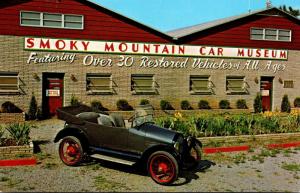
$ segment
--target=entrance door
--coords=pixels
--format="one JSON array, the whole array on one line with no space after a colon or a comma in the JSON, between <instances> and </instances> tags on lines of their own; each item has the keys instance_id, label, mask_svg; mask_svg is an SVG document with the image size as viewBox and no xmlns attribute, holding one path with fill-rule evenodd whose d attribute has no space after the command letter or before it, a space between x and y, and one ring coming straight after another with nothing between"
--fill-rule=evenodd
<instances>
[{"instance_id":1,"label":"entrance door","mask_svg":"<svg viewBox=\"0 0 300 193\"><path fill-rule=\"evenodd\" d=\"M273 81L273 77L261 77L261 84L260 88L262 97L262 105L263 111L271 111L272 109L272 97Z\"/></svg>"},{"instance_id":2,"label":"entrance door","mask_svg":"<svg viewBox=\"0 0 300 193\"><path fill-rule=\"evenodd\" d=\"M52 73L50 74L45 74L43 78L44 83L43 94L44 108L46 112L44 112L48 115L52 116L56 115L56 109L63 106L63 74L56 74Z\"/></svg>"}]
</instances>

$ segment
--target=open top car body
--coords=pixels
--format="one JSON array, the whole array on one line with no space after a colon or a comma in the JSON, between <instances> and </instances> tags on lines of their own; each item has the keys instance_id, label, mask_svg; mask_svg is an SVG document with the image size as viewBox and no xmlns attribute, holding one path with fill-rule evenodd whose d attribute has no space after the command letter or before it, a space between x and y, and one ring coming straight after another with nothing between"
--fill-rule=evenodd
<instances>
[{"instance_id":1,"label":"open top car body","mask_svg":"<svg viewBox=\"0 0 300 193\"><path fill-rule=\"evenodd\" d=\"M153 180L160 184L169 184L176 180L180 169L190 168L196 165L201 158L201 142L192 137L184 138L182 134L168 129L159 127L153 123L153 108L150 106L142 106L136 109L134 114L129 120L130 125L126 127L123 117L118 114L109 114L102 112L93 112L91 108L86 106L81 105L76 107L65 107L57 109L58 118L65 121L65 126L57 135L54 141L56 142L60 141L59 150L60 159L67 165L72 166L78 165L83 161L85 156L130 165L138 164L145 165L149 173Z\"/></svg>"}]
</instances>

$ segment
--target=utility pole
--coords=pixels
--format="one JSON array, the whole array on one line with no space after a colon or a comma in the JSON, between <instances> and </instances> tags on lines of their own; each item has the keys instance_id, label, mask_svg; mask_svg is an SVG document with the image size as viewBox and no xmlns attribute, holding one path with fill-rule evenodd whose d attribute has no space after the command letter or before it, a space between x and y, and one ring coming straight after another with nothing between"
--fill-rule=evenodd
<instances>
[{"instance_id":1,"label":"utility pole","mask_svg":"<svg viewBox=\"0 0 300 193\"><path fill-rule=\"evenodd\" d=\"M272 8L272 5L271 0L267 0L266 5L267 10L268 9Z\"/></svg>"}]
</instances>

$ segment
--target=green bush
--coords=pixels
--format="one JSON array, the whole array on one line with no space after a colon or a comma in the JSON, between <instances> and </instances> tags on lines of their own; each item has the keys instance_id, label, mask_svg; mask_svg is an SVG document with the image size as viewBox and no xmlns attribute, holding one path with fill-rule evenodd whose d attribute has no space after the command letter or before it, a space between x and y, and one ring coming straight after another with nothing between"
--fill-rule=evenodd
<instances>
[{"instance_id":1,"label":"green bush","mask_svg":"<svg viewBox=\"0 0 300 193\"><path fill-rule=\"evenodd\" d=\"M72 93L71 98L70 105L73 106L80 106L80 103L77 97L73 94Z\"/></svg>"},{"instance_id":2,"label":"green bush","mask_svg":"<svg viewBox=\"0 0 300 193\"><path fill-rule=\"evenodd\" d=\"M37 111L36 116L37 120L41 120L45 119L44 112L43 114L42 108L40 105L37 109Z\"/></svg>"},{"instance_id":3,"label":"green bush","mask_svg":"<svg viewBox=\"0 0 300 193\"><path fill-rule=\"evenodd\" d=\"M178 118L167 116L169 117L160 117L155 120L156 124L166 128L181 132L185 135L191 135L197 137L227 136L242 135L253 135L273 133L281 133L300 132L300 127L299 116L294 115L290 114L279 115L271 112L267 114L225 114L213 114L203 113L198 115L186 117Z\"/></svg>"},{"instance_id":4,"label":"green bush","mask_svg":"<svg viewBox=\"0 0 300 193\"><path fill-rule=\"evenodd\" d=\"M230 102L227 100L221 100L219 103L219 108L222 109L230 109Z\"/></svg>"},{"instance_id":5,"label":"green bush","mask_svg":"<svg viewBox=\"0 0 300 193\"><path fill-rule=\"evenodd\" d=\"M258 93L255 98L253 106L254 108L254 112L257 113L261 113L263 111L262 104L262 97L260 93Z\"/></svg>"},{"instance_id":6,"label":"green bush","mask_svg":"<svg viewBox=\"0 0 300 193\"><path fill-rule=\"evenodd\" d=\"M300 106L300 97L296 97L298 98L295 98L294 102L294 106L295 108L299 108Z\"/></svg>"},{"instance_id":7,"label":"green bush","mask_svg":"<svg viewBox=\"0 0 300 193\"><path fill-rule=\"evenodd\" d=\"M161 100L160 102L160 106L162 110L174 110L174 109L170 103L166 100Z\"/></svg>"},{"instance_id":8,"label":"green bush","mask_svg":"<svg viewBox=\"0 0 300 193\"><path fill-rule=\"evenodd\" d=\"M28 119L30 120L34 120L36 119L37 111L37 102L35 97L34 94L33 94L31 98L30 105L29 104Z\"/></svg>"},{"instance_id":9,"label":"green bush","mask_svg":"<svg viewBox=\"0 0 300 193\"><path fill-rule=\"evenodd\" d=\"M238 99L236 103L237 109L248 109L248 107L246 103L246 100L244 99L239 99L239 101Z\"/></svg>"},{"instance_id":10,"label":"green bush","mask_svg":"<svg viewBox=\"0 0 300 193\"><path fill-rule=\"evenodd\" d=\"M129 105L128 101L124 99L121 99L117 101L116 106L117 104L117 109L123 111L128 111L133 110L132 106L130 105Z\"/></svg>"},{"instance_id":11,"label":"green bush","mask_svg":"<svg viewBox=\"0 0 300 193\"><path fill-rule=\"evenodd\" d=\"M104 111L108 111L108 109L104 107L103 106L101 102L96 100L95 100L91 102L91 106L94 112Z\"/></svg>"},{"instance_id":12,"label":"green bush","mask_svg":"<svg viewBox=\"0 0 300 193\"><path fill-rule=\"evenodd\" d=\"M29 144L29 138L30 140L29 133L30 135L31 126L29 124L25 123L13 123L15 124L11 124L6 127L6 129L9 133L11 138L12 137L15 140L17 145L25 145Z\"/></svg>"},{"instance_id":13,"label":"green bush","mask_svg":"<svg viewBox=\"0 0 300 193\"><path fill-rule=\"evenodd\" d=\"M23 111L13 103L9 101L4 102L1 106L1 112L4 113L22 113Z\"/></svg>"},{"instance_id":14,"label":"green bush","mask_svg":"<svg viewBox=\"0 0 300 193\"><path fill-rule=\"evenodd\" d=\"M285 112L290 113L291 111L291 106L287 95L284 95L283 100L282 98L281 108L281 112Z\"/></svg>"},{"instance_id":15,"label":"green bush","mask_svg":"<svg viewBox=\"0 0 300 193\"><path fill-rule=\"evenodd\" d=\"M184 110L192 110L193 109L190 104L188 100L185 100L181 101L181 109Z\"/></svg>"},{"instance_id":16,"label":"green bush","mask_svg":"<svg viewBox=\"0 0 300 193\"><path fill-rule=\"evenodd\" d=\"M140 104L141 105L149 105L150 103L150 101L146 99L141 99Z\"/></svg>"},{"instance_id":17,"label":"green bush","mask_svg":"<svg viewBox=\"0 0 300 193\"><path fill-rule=\"evenodd\" d=\"M208 101L204 100L200 100L198 104L198 108L201 109L211 109L211 108Z\"/></svg>"}]
</instances>

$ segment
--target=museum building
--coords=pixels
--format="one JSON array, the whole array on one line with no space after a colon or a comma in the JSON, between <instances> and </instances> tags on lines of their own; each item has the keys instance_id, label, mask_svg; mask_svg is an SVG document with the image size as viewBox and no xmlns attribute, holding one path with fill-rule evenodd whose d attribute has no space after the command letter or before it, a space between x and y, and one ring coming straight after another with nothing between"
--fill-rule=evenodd
<instances>
[{"instance_id":1,"label":"museum building","mask_svg":"<svg viewBox=\"0 0 300 193\"><path fill-rule=\"evenodd\" d=\"M69 105L72 95L87 105L94 100L99 100L108 110L116 110L116 102L120 99L125 99L134 107L138 105L142 99L148 99L158 110L161 99L168 100L175 109L180 109L180 102L187 99L196 110L200 99L207 100L212 108L218 108L219 101L224 99L230 101L232 108L236 108L235 104L238 99L245 99L249 108L253 108L253 102L257 93L261 93L264 110L274 110L279 109L283 95L287 94L291 102L300 95L300 20L276 8L271 8L180 29L164 33L103 7L88 0L11 0L0 2L0 105L6 101L11 101L27 112L32 95L34 94L40 106L53 114L56 108Z\"/></svg>"}]
</instances>

